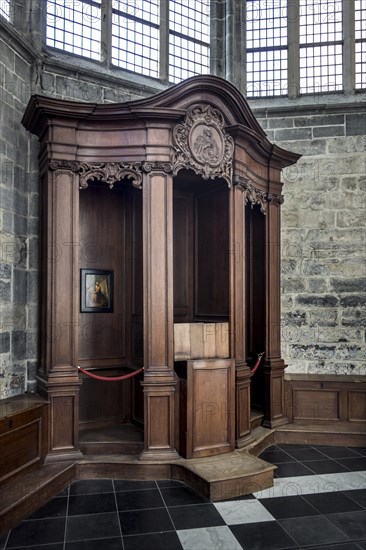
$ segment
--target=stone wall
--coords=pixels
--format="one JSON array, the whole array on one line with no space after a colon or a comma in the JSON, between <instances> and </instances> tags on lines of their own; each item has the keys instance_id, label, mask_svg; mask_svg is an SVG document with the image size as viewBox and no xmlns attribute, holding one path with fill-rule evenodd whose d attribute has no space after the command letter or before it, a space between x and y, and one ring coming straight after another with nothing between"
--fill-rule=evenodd
<instances>
[{"instance_id":1,"label":"stone wall","mask_svg":"<svg viewBox=\"0 0 366 550\"><path fill-rule=\"evenodd\" d=\"M303 155L297 164L285 170L283 175L285 200L282 212L282 354L288 366L287 372L333 374L366 374L365 359L366 305L365 221L366 192L366 115L365 106L355 101L346 101L340 96L332 96L327 103L308 105L300 101L293 107L272 104L265 112L257 108L255 112L270 139L280 146Z\"/></svg>"},{"instance_id":2,"label":"stone wall","mask_svg":"<svg viewBox=\"0 0 366 550\"><path fill-rule=\"evenodd\" d=\"M37 349L38 321L37 296L38 258L38 206L39 200L37 150L33 140L21 125L21 120L29 97L28 93L31 80L32 52L23 47L21 41L14 41L4 27L0 40L0 123L1 127L0 144L0 326L0 398L36 389L34 379L38 356Z\"/></svg>"}]
</instances>

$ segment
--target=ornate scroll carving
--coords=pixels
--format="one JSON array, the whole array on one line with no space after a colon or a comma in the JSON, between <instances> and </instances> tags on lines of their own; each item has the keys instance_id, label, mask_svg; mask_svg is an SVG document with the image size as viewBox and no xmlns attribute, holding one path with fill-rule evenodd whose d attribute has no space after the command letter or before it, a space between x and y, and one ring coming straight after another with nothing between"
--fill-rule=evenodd
<instances>
[{"instance_id":1,"label":"ornate scroll carving","mask_svg":"<svg viewBox=\"0 0 366 550\"><path fill-rule=\"evenodd\" d=\"M127 163L119 163L115 162L107 163L89 163L73 161L53 160L49 163L49 168L54 171L63 169L78 172L80 176L79 187L83 189L88 187L88 182L99 180L108 184L111 189L115 183L125 178L132 180L132 185L137 188L141 189L142 180L141 163L137 162Z\"/></svg>"},{"instance_id":2,"label":"ornate scroll carving","mask_svg":"<svg viewBox=\"0 0 366 550\"><path fill-rule=\"evenodd\" d=\"M174 176L181 168L191 168L205 179L221 178L225 179L230 187L232 186L232 165L234 146L233 138L224 131L224 119L222 113L210 105L198 104L189 108L184 122L176 125L173 130L174 156Z\"/></svg>"},{"instance_id":3,"label":"ornate scroll carving","mask_svg":"<svg viewBox=\"0 0 366 550\"><path fill-rule=\"evenodd\" d=\"M259 190L250 183L248 179L240 178L239 176L235 176L234 180L236 185L242 190L245 196L245 205L249 202L251 203L252 207L256 204L258 204L262 213L266 215L267 197L267 193Z\"/></svg>"},{"instance_id":4,"label":"ornate scroll carving","mask_svg":"<svg viewBox=\"0 0 366 550\"><path fill-rule=\"evenodd\" d=\"M88 187L88 182L91 181L100 180L108 184L111 189L112 189L115 183L125 178L132 180L132 185L137 188L141 189L142 180L141 163L137 162L133 163L119 163L114 162L110 163L95 163L91 164L87 163L80 163L80 189Z\"/></svg>"},{"instance_id":5,"label":"ornate scroll carving","mask_svg":"<svg viewBox=\"0 0 366 550\"><path fill-rule=\"evenodd\" d=\"M284 203L284 199L283 195L278 194L268 193L267 196L267 201L272 203L278 205L278 206Z\"/></svg>"}]
</instances>

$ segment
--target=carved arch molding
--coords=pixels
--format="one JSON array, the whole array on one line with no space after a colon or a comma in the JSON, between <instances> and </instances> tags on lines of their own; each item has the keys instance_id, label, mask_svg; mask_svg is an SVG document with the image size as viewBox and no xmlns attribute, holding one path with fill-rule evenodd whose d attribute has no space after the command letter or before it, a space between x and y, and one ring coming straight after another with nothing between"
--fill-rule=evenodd
<instances>
[{"instance_id":1,"label":"carved arch molding","mask_svg":"<svg viewBox=\"0 0 366 550\"><path fill-rule=\"evenodd\" d=\"M143 173L148 173L157 170L175 175L182 169L191 169L205 179L223 178L227 183L229 188L236 186L245 194L245 204L250 203L252 207L259 205L261 212L265 215L267 203L271 202L277 205L283 204L283 196L265 192L257 188L247 179L233 173L233 165L234 143L233 138L227 134L224 128L224 117L220 111L208 104L198 104L191 106L188 110L184 121L176 125L173 130L174 159L172 163L166 162L139 162L121 163L117 162L91 163L62 160L53 160L49 162L49 169L53 171L71 171L79 174L79 189L86 189L90 181L101 181L105 183L112 189L115 184L125 179L129 180L135 188L142 189Z\"/></svg>"}]
</instances>

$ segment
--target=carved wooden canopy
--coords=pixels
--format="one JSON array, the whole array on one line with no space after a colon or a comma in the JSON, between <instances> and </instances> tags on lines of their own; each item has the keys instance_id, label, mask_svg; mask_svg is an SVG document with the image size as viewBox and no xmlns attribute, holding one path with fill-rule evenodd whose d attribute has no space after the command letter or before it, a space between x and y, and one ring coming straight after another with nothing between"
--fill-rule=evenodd
<instances>
[{"instance_id":1,"label":"carved wooden canopy","mask_svg":"<svg viewBox=\"0 0 366 550\"><path fill-rule=\"evenodd\" d=\"M195 76L151 97L121 104L96 104L67 101L36 95L31 98L23 118L23 123L27 129L39 136L44 169L68 169L79 174L80 189L87 187L89 181L96 180L102 181L111 187L117 182L127 178L136 187L141 188L144 172L158 170L175 175L182 169L192 170L207 180L218 178L224 179L230 187L238 185L245 195L246 201L253 205L258 204L264 213L269 200L282 203L280 173L281 169L297 161L299 156L270 143L244 98L232 84L220 78L212 76ZM49 138L52 132L52 148L48 147Z\"/></svg>"}]
</instances>

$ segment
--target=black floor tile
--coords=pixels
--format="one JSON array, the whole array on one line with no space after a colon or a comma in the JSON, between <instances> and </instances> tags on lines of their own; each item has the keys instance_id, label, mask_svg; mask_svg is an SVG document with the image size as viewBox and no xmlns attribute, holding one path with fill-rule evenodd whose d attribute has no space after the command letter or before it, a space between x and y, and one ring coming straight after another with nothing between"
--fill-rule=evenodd
<instances>
[{"instance_id":1,"label":"black floor tile","mask_svg":"<svg viewBox=\"0 0 366 550\"><path fill-rule=\"evenodd\" d=\"M128 491L132 490L139 491L146 489L156 489L156 482L148 480L149 481L141 480L114 480L114 486L116 492L124 491Z\"/></svg>"},{"instance_id":2,"label":"black floor tile","mask_svg":"<svg viewBox=\"0 0 366 550\"><path fill-rule=\"evenodd\" d=\"M309 550L360 550L360 549L357 543L350 542L348 543L342 543L329 545L313 546L310 547Z\"/></svg>"},{"instance_id":3,"label":"black floor tile","mask_svg":"<svg viewBox=\"0 0 366 550\"><path fill-rule=\"evenodd\" d=\"M64 497L69 495L69 490L70 486L67 486L66 488L62 490L59 494L57 494L55 498L60 497Z\"/></svg>"},{"instance_id":4,"label":"black floor tile","mask_svg":"<svg viewBox=\"0 0 366 550\"><path fill-rule=\"evenodd\" d=\"M366 537L366 510L362 510L360 511L349 512L343 513L331 514L327 515L328 519L341 530L352 540L364 540Z\"/></svg>"},{"instance_id":5,"label":"black floor tile","mask_svg":"<svg viewBox=\"0 0 366 550\"><path fill-rule=\"evenodd\" d=\"M118 519L117 512L113 513L106 513L75 516L67 518L66 542L85 540L119 537L121 534Z\"/></svg>"},{"instance_id":6,"label":"black floor tile","mask_svg":"<svg viewBox=\"0 0 366 550\"><path fill-rule=\"evenodd\" d=\"M4 547L8 537L8 533L3 534L5 535L0 536L0 550L3 550Z\"/></svg>"},{"instance_id":7,"label":"black floor tile","mask_svg":"<svg viewBox=\"0 0 366 550\"><path fill-rule=\"evenodd\" d=\"M108 479L96 479L94 480L79 480L74 482L70 487L70 495L84 495L106 493L112 493L114 489L113 490L113 485L112 480Z\"/></svg>"},{"instance_id":8,"label":"black floor tile","mask_svg":"<svg viewBox=\"0 0 366 550\"><path fill-rule=\"evenodd\" d=\"M259 499L262 505L271 513L274 518L279 519L299 517L309 516L313 516L318 513L311 504L307 502L300 496L291 496L287 497L282 497Z\"/></svg>"},{"instance_id":9,"label":"black floor tile","mask_svg":"<svg viewBox=\"0 0 366 550\"><path fill-rule=\"evenodd\" d=\"M177 480L171 479L168 479L164 480L157 480L156 482L159 487L171 487L184 486L186 485L182 482Z\"/></svg>"},{"instance_id":10,"label":"black floor tile","mask_svg":"<svg viewBox=\"0 0 366 550\"><path fill-rule=\"evenodd\" d=\"M333 523L323 516L314 516L301 518L279 520L280 525L284 528L287 533L293 537L300 547L312 545L328 544L339 542L348 542L349 540L343 531L342 531Z\"/></svg>"},{"instance_id":11,"label":"black floor tile","mask_svg":"<svg viewBox=\"0 0 366 550\"><path fill-rule=\"evenodd\" d=\"M251 550L272 550L298 548L297 544L295 542L284 530L277 522L272 521L268 522L264 522L249 524L236 525L228 526L243 548L247 548Z\"/></svg>"},{"instance_id":12,"label":"black floor tile","mask_svg":"<svg viewBox=\"0 0 366 550\"><path fill-rule=\"evenodd\" d=\"M75 496L70 496L69 501L68 516L115 512L116 510L116 505L114 493L102 493L100 494L95 494Z\"/></svg>"},{"instance_id":13,"label":"black floor tile","mask_svg":"<svg viewBox=\"0 0 366 550\"><path fill-rule=\"evenodd\" d=\"M260 454L259 457L260 458L271 463L275 463L290 462L296 461L297 460L286 452L280 449L275 449L273 450L267 450Z\"/></svg>"},{"instance_id":14,"label":"black floor tile","mask_svg":"<svg viewBox=\"0 0 366 550\"><path fill-rule=\"evenodd\" d=\"M18 546L35 546L43 544L62 542L64 541L65 526L66 518L51 518L53 519L41 520L32 520L24 521L14 529L11 532L7 543L6 548L12 548Z\"/></svg>"},{"instance_id":15,"label":"black floor tile","mask_svg":"<svg viewBox=\"0 0 366 550\"><path fill-rule=\"evenodd\" d=\"M34 512L28 519L39 519L57 517L65 517L67 510L67 497L56 497Z\"/></svg>"},{"instance_id":16,"label":"black floor tile","mask_svg":"<svg viewBox=\"0 0 366 550\"><path fill-rule=\"evenodd\" d=\"M175 506L179 506L209 502L207 498L204 497L189 487L185 486L182 487L161 488L161 492L164 500L167 507Z\"/></svg>"},{"instance_id":17,"label":"black floor tile","mask_svg":"<svg viewBox=\"0 0 366 550\"><path fill-rule=\"evenodd\" d=\"M298 462L292 462L288 463L284 463L276 464L277 468L275 471L275 477L288 477L299 476L314 475L314 473L302 464Z\"/></svg>"},{"instance_id":18,"label":"black floor tile","mask_svg":"<svg viewBox=\"0 0 366 550\"><path fill-rule=\"evenodd\" d=\"M311 470L315 474L320 474L337 473L346 472L350 470L345 467L334 460L327 458L323 460L304 461L302 464Z\"/></svg>"},{"instance_id":19,"label":"black floor tile","mask_svg":"<svg viewBox=\"0 0 366 550\"><path fill-rule=\"evenodd\" d=\"M337 459L337 462L352 471L365 471L366 469L366 457L360 457L356 458L349 458Z\"/></svg>"},{"instance_id":20,"label":"black floor tile","mask_svg":"<svg viewBox=\"0 0 366 550\"><path fill-rule=\"evenodd\" d=\"M123 538L124 546L124 550L182 550L182 546L176 533L172 531L168 532L158 533L153 534L128 536Z\"/></svg>"},{"instance_id":21,"label":"black floor tile","mask_svg":"<svg viewBox=\"0 0 366 550\"><path fill-rule=\"evenodd\" d=\"M346 512L362 510L361 506L349 498L342 492L330 492L328 493L323 493L304 495L303 497L307 502L313 506L322 514L326 514Z\"/></svg>"},{"instance_id":22,"label":"black floor tile","mask_svg":"<svg viewBox=\"0 0 366 550\"><path fill-rule=\"evenodd\" d=\"M177 530L186 529L191 529L205 527L221 526L226 524L222 517L213 504L209 503L199 504L189 506L178 507L173 507L168 510L174 525Z\"/></svg>"},{"instance_id":23,"label":"black floor tile","mask_svg":"<svg viewBox=\"0 0 366 550\"><path fill-rule=\"evenodd\" d=\"M358 489L356 490L344 491L344 494L364 508L366 508L366 489Z\"/></svg>"},{"instance_id":24,"label":"black floor tile","mask_svg":"<svg viewBox=\"0 0 366 550\"><path fill-rule=\"evenodd\" d=\"M331 446L311 446L315 449L327 456L327 457L335 459L340 458L354 458L359 456L355 451L347 447Z\"/></svg>"},{"instance_id":25,"label":"black floor tile","mask_svg":"<svg viewBox=\"0 0 366 550\"><path fill-rule=\"evenodd\" d=\"M120 523L121 521L122 536L148 533L155 533L167 531L174 531L174 528L167 511L165 508L156 509L128 511L119 513Z\"/></svg>"},{"instance_id":26,"label":"black floor tile","mask_svg":"<svg viewBox=\"0 0 366 550\"><path fill-rule=\"evenodd\" d=\"M362 541L357 541L357 546L362 550L366 550L366 540Z\"/></svg>"},{"instance_id":27,"label":"black floor tile","mask_svg":"<svg viewBox=\"0 0 366 550\"><path fill-rule=\"evenodd\" d=\"M306 448L298 449L290 449L285 452L287 452L297 460L300 462L310 461L315 460L320 460L324 459L324 455L315 449L310 447Z\"/></svg>"},{"instance_id":28,"label":"black floor tile","mask_svg":"<svg viewBox=\"0 0 366 550\"><path fill-rule=\"evenodd\" d=\"M122 537L116 537L114 538L88 540L78 541L66 543L65 550L123 550Z\"/></svg>"},{"instance_id":29,"label":"black floor tile","mask_svg":"<svg viewBox=\"0 0 366 550\"><path fill-rule=\"evenodd\" d=\"M302 444L284 443L280 443L282 444L277 443L276 446L277 448L285 450L287 452L289 452L290 449L299 450L304 449L308 449L310 448L309 445Z\"/></svg>"},{"instance_id":30,"label":"black floor tile","mask_svg":"<svg viewBox=\"0 0 366 550\"><path fill-rule=\"evenodd\" d=\"M148 489L141 491L125 491L116 493L117 503L117 507L119 511L136 510L140 509L159 508L164 508L164 503L159 491L156 487L155 489Z\"/></svg>"},{"instance_id":31,"label":"black floor tile","mask_svg":"<svg viewBox=\"0 0 366 550\"><path fill-rule=\"evenodd\" d=\"M358 454L366 457L366 447L351 447L351 450Z\"/></svg>"},{"instance_id":32,"label":"black floor tile","mask_svg":"<svg viewBox=\"0 0 366 550\"><path fill-rule=\"evenodd\" d=\"M54 544L45 544L39 545L39 544L32 546L17 546L15 550L64 550L64 543L56 543Z\"/></svg>"}]
</instances>

